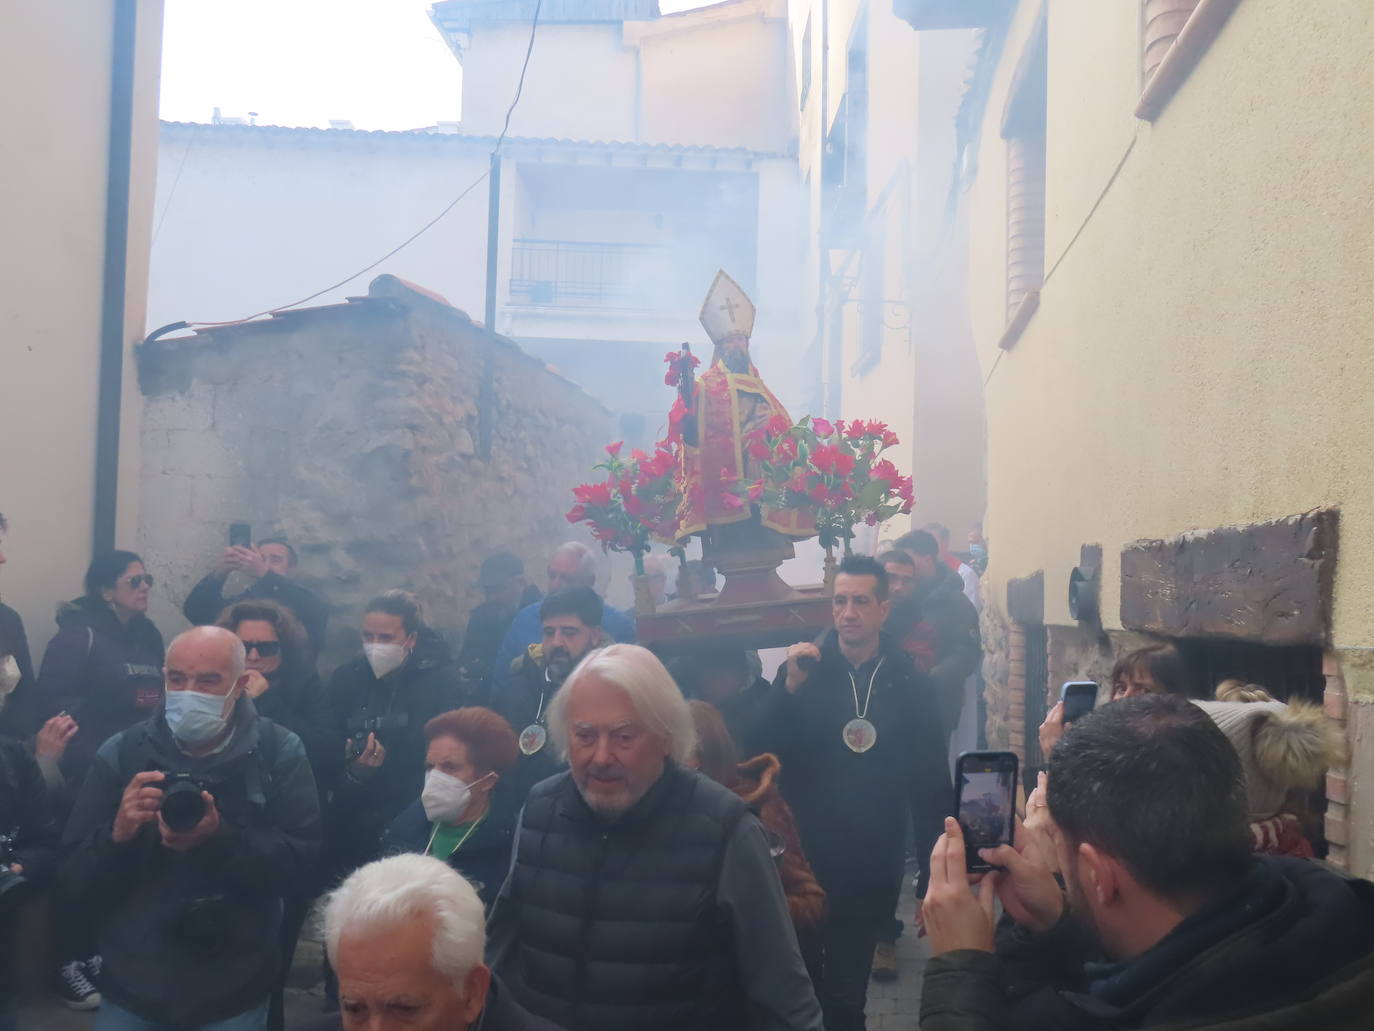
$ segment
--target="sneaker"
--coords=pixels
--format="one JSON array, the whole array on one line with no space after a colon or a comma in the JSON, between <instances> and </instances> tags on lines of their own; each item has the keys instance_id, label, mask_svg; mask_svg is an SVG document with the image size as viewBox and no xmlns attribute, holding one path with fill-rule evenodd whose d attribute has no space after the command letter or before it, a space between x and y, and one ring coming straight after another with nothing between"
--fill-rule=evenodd
<instances>
[{"instance_id":1,"label":"sneaker","mask_svg":"<svg viewBox=\"0 0 1374 1031\"><path fill-rule=\"evenodd\" d=\"M871 976L874 981L885 982L895 981L898 976L898 969L895 942L878 942L875 947L871 972Z\"/></svg>"},{"instance_id":2,"label":"sneaker","mask_svg":"<svg viewBox=\"0 0 1374 1031\"><path fill-rule=\"evenodd\" d=\"M73 961L63 965L60 969L56 988L58 996L68 1008L80 1011L87 1011L100 1007L101 997L98 990L88 977L86 966L82 961Z\"/></svg>"},{"instance_id":3,"label":"sneaker","mask_svg":"<svg viewBox=\"0 0 1374 1031\"><path fill-rule=\"evenodd\" d=\"M97 954L84 961L85 970L89 979L98 986L103 964L102 956Z\"/></svg>"}]
</instances>

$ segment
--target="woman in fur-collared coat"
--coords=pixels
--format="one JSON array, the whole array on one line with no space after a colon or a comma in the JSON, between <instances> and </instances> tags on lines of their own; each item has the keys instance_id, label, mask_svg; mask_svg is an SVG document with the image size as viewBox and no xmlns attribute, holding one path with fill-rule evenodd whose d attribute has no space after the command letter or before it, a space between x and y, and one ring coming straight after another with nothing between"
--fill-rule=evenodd
<instances>
[{"instance_id":1,"label":"woman in fur-collared coat","mask_svg":"<svg viewBox=\"0 0 1374 1031\"><path fill-rule=\"evenodd\" d=\"M1226 735L1241 758L1245 776L1252 843L1256 852L1309 858L1315 854L1302 825L1306 807L1303 795L1316 789L1328 768L1346 764L1346 745L1340 729L1319 707L1303 701L1280 702L1259 686L1229 679L1216 688L1217 701L1197 701Z\"/></svg>"},{"instance_id":2,"label":"woman in fur-collared coat","mask_svg":"<svg viewBox=\"0 0 1374 1031\"><path fill-rule=\"evenodd\" d=\"M820 928L826 913L826 897L805 856L791 811L781 794L777 782L781 764L775 755L764 753L739 764L735 745L719 711L707 702L695 700L689 703L699 740L696 765L700 772L734 791L758 817L768 835L798 939L804 948Z\"/></svg>"}]
</instances>

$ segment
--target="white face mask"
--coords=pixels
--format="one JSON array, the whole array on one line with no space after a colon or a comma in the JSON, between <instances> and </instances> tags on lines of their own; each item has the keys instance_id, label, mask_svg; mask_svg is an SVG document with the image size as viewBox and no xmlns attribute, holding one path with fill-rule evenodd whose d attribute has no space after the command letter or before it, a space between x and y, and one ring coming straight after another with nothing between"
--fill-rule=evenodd
<instances>
[{"instance_id":1,"label":"white face mask","mask_svg":"<svg viewBox=\"0 0 1374 1031\"><path fill-rule=\"evenodd\" d=\"M178 742L194 747L207 744L223 733L229 723L225 714L229 701L228 697L188 690L166 692L165 717L169 728Z\"/></svg>"},{"instance_id":2,"label":"white face mask","mask_svg":"<svg viewBox=\"0 0 1374 1031\"><path fill-rule=\"evenodd\" d=\"M432 767L426 774L421 800L427 819L432 823L457 824L471 801L471 788L495 775L489 774L470 784Z\"/></svg>"},{"instance_id":3,"label":"white face mask","mask_svg":"<svg viewBox=\"0 0 1374 1031\"><path fill-rule=\"evenodd\" d=\"M8 655L0 659L0 708L17 686L21 677L17 661L13 655Z\"/></svg>"},{"instance_id":4,"label":"white face mask","mask_svg":"<svg viewBox=\"0 0 1374 1031\"><path fill-rule=\"evenodd\" d=\"M396 644L370 643L363 645L364 654L376 678L381 679L404 664L410 652L402 645Z\"/></svg>"}]
</instances>

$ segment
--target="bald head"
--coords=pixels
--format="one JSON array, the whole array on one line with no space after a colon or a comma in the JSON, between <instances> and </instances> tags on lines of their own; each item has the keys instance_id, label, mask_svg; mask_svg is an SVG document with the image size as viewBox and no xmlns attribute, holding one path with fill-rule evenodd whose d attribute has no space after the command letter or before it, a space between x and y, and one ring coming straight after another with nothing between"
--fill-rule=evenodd
<instances>
[{"instance_id":1,"label":"bald head","mask_svg":"<svg viewBox=\"0 0 1374 1031\"><path fill-rule=\"evenodd\" d=\"M549 592L552 593L574 587L595 587L597 575L596 558L591 549L581 542L567 542L556 549L548 565Z\"/></svg>"},{"instance_id":2,"label":"bald head","mask_svg":"<svg viewBox=\"0 0 1374 1031\"><path fill-rule=\"evenodd\" d=\"M211 626L200 626L178 634L167 650L165 670L168 690L192 689L213 694L227 695L244 674L246 667L245 649L239 637L227 629Z\"/></svg>"}]
</instances>

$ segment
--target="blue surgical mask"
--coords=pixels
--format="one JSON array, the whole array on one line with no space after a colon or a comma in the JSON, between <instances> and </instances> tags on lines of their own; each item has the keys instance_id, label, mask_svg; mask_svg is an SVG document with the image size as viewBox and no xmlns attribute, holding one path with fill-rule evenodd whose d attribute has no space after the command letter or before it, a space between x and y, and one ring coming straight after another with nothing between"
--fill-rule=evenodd
<instances>
[{"instance_id":1,"label":"blue surgical mask","mask_svg":"<svg viewBox=\"0 0 1374 1031\"><path fill-rule=\"evenodd\" d=\"M191 690L167 691L165 705L165 716L169 729L179 743L195 747L208 743L224 732L228 724L225 712L228 699L224 696L215 695Z\"/></svg>"}]
</instances>

